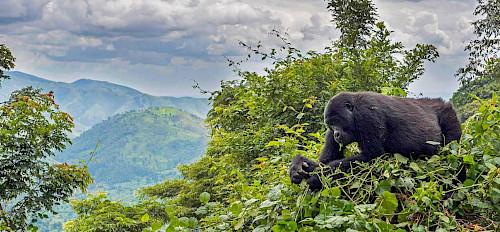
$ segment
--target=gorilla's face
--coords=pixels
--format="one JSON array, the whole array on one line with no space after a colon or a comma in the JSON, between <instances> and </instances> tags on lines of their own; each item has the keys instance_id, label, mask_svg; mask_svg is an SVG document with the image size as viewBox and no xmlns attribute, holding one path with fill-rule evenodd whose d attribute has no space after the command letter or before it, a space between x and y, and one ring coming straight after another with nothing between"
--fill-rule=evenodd
<instances>
[{"instance_id":1,"label":"gorilla's face","mask_svg":"<svg viewBox=\"0 0 500 232\"><path fill-rule=\"evenodd\" d=\"M353 93L341 93L336 95L330 100L325 109L324 116L325 123L332 132L334 139L337 143L347 145L355 141L355 135L354 137L355 130L353 112L355 109L354 101L354 97L355 97Z\"/></svg>"}]
</instances>

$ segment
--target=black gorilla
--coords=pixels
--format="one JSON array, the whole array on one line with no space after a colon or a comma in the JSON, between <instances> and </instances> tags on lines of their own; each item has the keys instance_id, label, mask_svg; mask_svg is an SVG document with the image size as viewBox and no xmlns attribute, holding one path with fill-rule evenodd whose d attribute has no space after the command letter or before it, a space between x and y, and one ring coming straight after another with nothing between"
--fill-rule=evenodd
<instances>
[{"instance_id":1,"label":"black gorilla","mask_svg":"<svg viewBox=\"0 0 500 232\"><path fill-rule=\"evenodd\" d=\"M450 103L446 103L441 99L416 99L392 97L372 92L360 92L356 93L342 92L333 97L328 103L324 113L324 119L328 128L325 140L325 145L319 158L319 162L329 167L324 175L328 175L334 168L341 168L344 172L351 167L351 162L358 161L367 161L387 153L399 153L405 156L424 154L437 154L437 145L428 144L427 141L435 141L443 145L455 140L459 140L461 136L461 127L456 114ZM293 160L290 170L290 178L293 183L298 184L305 178L311 190L323 187L317 175L310 175L320 164L298 154ZM360 149L360 154L343 159L343 147L353 142L357 142Z\"/></svg>"}]
</instances>

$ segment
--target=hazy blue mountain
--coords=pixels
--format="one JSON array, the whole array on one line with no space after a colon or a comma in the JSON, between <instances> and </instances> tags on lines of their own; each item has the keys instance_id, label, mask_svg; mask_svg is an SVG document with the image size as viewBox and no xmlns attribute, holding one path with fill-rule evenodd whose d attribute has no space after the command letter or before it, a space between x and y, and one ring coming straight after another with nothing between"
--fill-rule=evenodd
<instances>
[{"instance_id":1,"label":"hazy blue mountain","mask_svg":"<svg viewBox=\"0 0 500 232\"><path fill-rule=\"evenodd\" d=\"M86 79L81 79L72 83L56 82L48 80L21 72L7 72L11 79L3 81L0 90L0 101L5 100L12 91L20 89L26 86L32 86L36 88L42 88L45 92L54 91L55 99L63 111L67 112L75 118L75 124L74 135L77 135L111 116L125 111L142 109L150 107L165 106L178 108L195 115L204 118L209 109L208 100L204 98L156 96L149 95L128 87L123 86L103 81L98 81Z\"/></svg>"}]
</instances>

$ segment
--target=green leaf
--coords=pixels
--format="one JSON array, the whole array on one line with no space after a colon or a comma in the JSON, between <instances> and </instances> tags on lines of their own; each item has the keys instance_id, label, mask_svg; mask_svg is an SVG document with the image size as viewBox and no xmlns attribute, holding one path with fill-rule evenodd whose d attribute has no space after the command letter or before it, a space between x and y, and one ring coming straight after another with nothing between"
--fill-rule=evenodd
<instances>
[{"instance_id":1,"label":"green leaf","mask_svg":"<svg viewBox=\"0 0 500 232\"><path fill-rule=\"evenodd\" d=\"M148 222L150 217L149 216L147 213L145 214L141 217L141 222L145 222L144 223Z\"/></svg>"},{"instance_id":2,"label":"green leaf","mask_svg":"<svg viewBox=\"0 0 500 232\"><path fill-rule=\"evenodd\" d=\"M470 155L465 155L463 158L464 163L469 164L474 164L475 162L474 163L474 158Z\"/></svg>"},{"instance_id":3,"label":"green leaf","mask_svg":"<svg viewBox=\"0 0 500 232\"><path fill-rule=\"evenodd\" d=\"M260 204L259 208L267 208L272 206L278 203L278 201L274 201L266 200Z\"/></svg>"},{"instance_id":4,"label":"green leaf","mask_svg":"<svg viewBox=\"0 0 500 232\"><path fill-rule=\"evenodd\" d=\"M161 223L157 222L153 222L151 225L151 229L154 231L156 231L162 228L163 226Z\"/></svg>"},{"instance_id":5,"label":"green leaf","mask_svg":"<svg viewBox=\"0 0 500 232\"><path fill-rule=\"evenodd\" d=\"M200 206L200 208L199 206L195 212L195 214L200 215L204 215L208 212L206 207L204 206Z\"/></svg>"},{"instance_id":6,"label":"green leaf","mask_svg":"<svg viewBox=\"0 0 500 232\"><path fill-rule=\"evenodd\" d=\"M400 154L396 153L395 152L394 156L398 161L404 164L407 164L408 160L409 159L405 157Z\"/></svg>"},{"instance_id":7,"label":"green leaf","mask_svg":"<svg viewBox=\"0 0 500 232\"><path fill-rule=\"evenodd\" d=\"M173 217L175 215L175 211L170 207L166 207L168 208L165 208L165 212L170 216L168 217Z\"/></svg>"},{"instance_id":8,"label":"green leaf","mask_svg":"<svg viewBox=\"0 0 500 232\"><path fill-rule=\"evenodd\" d=\"M398 202L395 194L384 190L382 200L378 208L378 211L386 216L392 216L394 212L398 206Z\"/></svg>"},{"instance_id":9,"label":"green leaf","mask_svg":"<svg viewBox=\"0 0 500 232\"><path fill-rule=\"evenodd\" d=\"M207 203L210 199L210 194L208 192L204 192L200 194L199 198L202 203Z\"/></svg>"},{"instance_id":10,"label":"green leaf","mask_svg":"<svg viewBox=\"0 0 500 232\"><path fill-rule=\"evenodd\" d=\"M390 192L392 187L391 182L390 182L386 180L381 180L379 184L375 190L375 193L380 196L382 196L385 191L386 191Z\"/></svg>"},{"instance_id":11,"label":"green leaf","mask_svg":"<svg viewBox=\"0 0 500 232\"><path fill-rule=\"evenodd\" d=\"M291 213L289 209L283 209L282 212L282 216L283 220L291 219L292 218Z\"/></svg>"},{"instance_id":12,"label":"green leaf","mask_svg":"<svg viewBox=\"0 0 500 232\"><path fill-rule=\"evenodd\" d=\"M198 220L194 217L190 217L188 221L189 228L197 228L198 224Z\"/></svg>"},{"instance_id":13,"label":"green leaf","mask_svg":"<svg viewBox=\"0 0 500 232\"><path fill-rule=\"evenodd\" d=\"M340 197L341 193L341 190L337 187L331 187L333 188L324 189L322 190L321 195L323 197L331 197L336 198Z\"/></svg>"},{"instance_id":14,"label":"green leaf","mask_svg":"<svg viewBox=\"0 0 500 232\"><path fill-rule=\"evenodd\" d=\"M278 147L281 145L279 141L270 141L265 147L275 146Z\"/></svg>"},{"instance_id":15,"label":"green leaf","mask_svg":"<svg viewBox=\"0 0 500 232\"><path fill-rule=\"evenodd\" d=\"M285 230L282 225L277 225L279 224L275 225L272 227L271 228L272 231L277 232L285 231Z\"/></svg>"},{"instance_id":16,"label":"green leaf","mask_svg":"<svg viewBox=\"0 0 500 232\"><path fill-rule=\"evenodd\" d=\"M422 170L417 163L413 162L410 163L410 169L411 167L414 171L418 172L422 172Z\"/></svg>"},{"instance_id":17,"label":"green leaf","mask_svg":"<svg viewBox=\"0 0 500 232\"><path fill-rule=\"evenodd\" d=\"M273 187L269 192L267 196L267 200L268 199L271 201L276 201L280 199L281 195L281 187L283 186L279 185L276 185L278 186Z\"/></svg>"},{"instance_id":18,"label":"green leaf","mask_svg":"<svg viewBox=\"0 0 500 232\"><path fill-rule=\"evenodd\" d=\"M242 205L240 201L235 201L237 202L234 202L230 205L229 210L234 215L238 215L241 211L243 207L242 206Z\"/></svg>"},{"instance_id":19,"label":"green leaf","mask_svg":"<svg viewBox=\"0 0 500 232\"><path fill-rule=\"evenodd\" d=\"M226 215L220 215L219 218L219 220L223 221L223 222L228 220L230 218Z\"/></svg>"},{"instance_id":20,"label":"green leaf","mask_svg":"<svg viewBox=\"0 0 500 232\"><path fill-rule=\"evenodd\" d=\"M180 219L179 217L179 222L182 227L187 227L185 228L189 227L189 220L191 220L187 217L181 217Z\"/></svg>"},{"instance_id":21,"label":"green leaf","mask_svg":"<svg viewBox=\"0 0 500 232\"><path fill-rule=\"evenodd\" d=\"M394 227L393 225L389 224L388 224L385 222L379 222L381 223L377 223L377 225L379 229L380 232L389 232L393 231Z\"/></svg>"},{"instance_id":22,"label":"green leaf","mask_svg":"<svg viewBox=\"0 0 500 232\"><path fill-rule=\"evenodd\" d=\"M243 226L245 221L244 218L240 218L235 224L234 227L235 230L239 230Z\"/></svg>"}]
</instances>

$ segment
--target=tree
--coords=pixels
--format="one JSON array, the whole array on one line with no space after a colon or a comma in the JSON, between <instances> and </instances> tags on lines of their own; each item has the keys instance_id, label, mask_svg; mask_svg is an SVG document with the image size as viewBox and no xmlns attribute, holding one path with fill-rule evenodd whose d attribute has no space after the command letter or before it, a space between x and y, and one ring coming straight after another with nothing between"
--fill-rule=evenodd
<instances>
[{"instance_id":1,"label":"tree","mask_svg":"<svg viewBox=\"0 0 500 232\"><path fill-rule=\"evenodd\" d=\"M468 45L466 46L465 51L469 51L469 62L464 68L460 68L456 74L461 82L464 84L469 82L476 78L480 78L485 75L495 73L497 78L500 74L500 63L498 60L498 55L500 52L500 0L478 0L478 4L473 14L477 16L483 17L473 22L474 31L473 31L477 38L470 41Z\"/></svg>"},{"instance_id":2,"label":"tree","mask_svg":"<svg viewBox=\"0 0 500 232\"><path fill-rule=\"evenodd\" d=\"M33 224L39 218L47 217L46 212L54 212L52 208L60 202L66 201L78 188L84 192L92 180L86 166L64 164L60 164L50 159L55 151L62 151L70 141L67 135L73 127L73 118L68 114L59 110L58 106L54 101L53 91L43 95L41 90L36 90L31 87L27 87L18 91L13 92L8 100L0 104L0 230L38 230ZM6 69L13 67L13 58L6 47L2 45L3 55L7 54L7 57L1 57L0 61L7 61Z\"/></svg>"},{"instance_id":3,"label":"tree","mask_svg":"<svg viewBox=\"0 0 500 232\"><path fill-rule=\"evenodd\" d=\"M7 71L14 68L15 64L14 66L15 59L12 54L10 50L4 45L6 44L0 44L0 81L9 77L3 73L5 72L3 71Z\"/></svg>"},{"instance_id":4,"label":"tree","mask_svg":"<svg viewBox=\"0 0 500 232\"><path fill-rule=\"evenodd\" d=\"M474 16L481 16L483 17L473 22L474 33L477 37L469 42L465 49L469 54L469 62L464 68L460 68L456 74L461 82L461 87L455 92L450 100L455 106L462 121L464 121L475 112L480 103L474 103L475 97L482 99L486 99L491 98L493 93L498 92L500 87L500 61L498 55L500 52L500 0L478 0L478 5L474 12Z\"/></svg>"}]
</instances>

